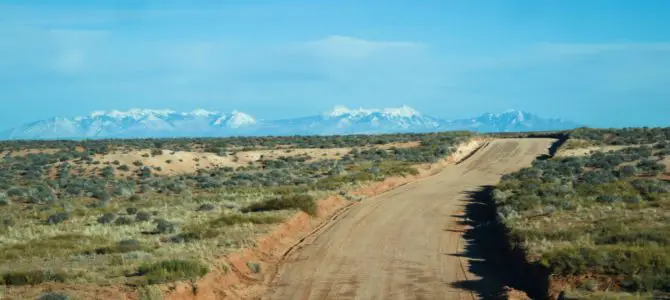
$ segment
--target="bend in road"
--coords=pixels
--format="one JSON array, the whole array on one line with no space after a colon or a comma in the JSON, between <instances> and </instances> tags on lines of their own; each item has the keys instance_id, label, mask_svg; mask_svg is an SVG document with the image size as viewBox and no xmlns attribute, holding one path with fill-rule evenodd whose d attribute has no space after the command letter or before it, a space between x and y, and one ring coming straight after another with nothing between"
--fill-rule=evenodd
<instances>
[{"instance_id":1,"label":"bend in road","mask_svg":"<svg viewBox=\"0 0 670 300\"><path fill-rule=\"evenodd\" d=\"M470 291L454 287L456 282L476 280L477 276L470 272L467 260L454 254L463 252L466 243L463 237L463 227L454 216L463 214L463 206L469 192L481 186L496 184L502 175L530 165L537 156L546 153L554 139L504 139L494 141L460 164L447 167L438 174L362 202L354 206L335 222L301 245L300 249L290 254L283 263L265 298L281 300L292 299L300 300L335 299L472 299L477 297Z\"/></svg>"}]
</instances>

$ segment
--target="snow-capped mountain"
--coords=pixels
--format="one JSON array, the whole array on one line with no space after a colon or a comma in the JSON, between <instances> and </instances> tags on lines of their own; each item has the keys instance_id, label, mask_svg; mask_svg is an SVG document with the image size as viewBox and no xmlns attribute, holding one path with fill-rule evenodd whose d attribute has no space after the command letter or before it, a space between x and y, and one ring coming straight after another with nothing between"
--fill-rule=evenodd
<instances>
[{"instance_id":1,"label":"snow-capped mountain","mask_svg":"<svg viewBox=\"0 0 670 300\"><path fill-rule=\"evenodd\" d=\"M515 132L538 131L550 131L557 130L572 129L581 126L572 122L560 119L546 119L530 113L516 110L508 110L504 112L496 114L492 113L486 113L474 118L454 120L446 122L443 126L445 128L466 129L479 132Z\"/></svg>"},{"instance_id":2,"label":"snow-capped mountain","mask_svg":"<svg viewBox=\"0 0 670 300\"><path fill-rule=\"evenodd\" d=\"M258 121L246 113L235 111L224 113L199 109L189 112L178 112L170 110L134 109L127 111L97 111L87 116L75 117L57 117L27 124L0 134L1 139L59 139L108 138L165 137L201 137L208 136L217 137L241 135L321 135L344 134L371 134L405 132L430 132L456 130L468 130L482 132L511 132L557 130L576 128L578 124L558 119L544 119L530 113L512 110L498 114L488 113L472 118L447 121L426 115L408 106L404 105L399 107L378 109L362 108L352 109L342 106L337 106L330 111L322 114L306 117L280 120Z\"/></svg>"},{"instance_id":3,"label":"snow-capped mountain","mask_svg":"<svg viewBox=\"0 0 670 300\"><path fill-rule=\"evenodd\" d=\"M188 136L221 136L234 135L236 131L244 132L245 129L253 127L257 122L253 117L242 112L235 111L224 113L199 109L191 112L178 112L170 110L132 109L128 111L96 111L88 116L72 117L56 117L27 124L11 130L0 136L7 139L30 139L109 138L132 137L165 137Z\"/></svg>"},{"instance_id":4,"label":"snow-capped mountain","mask_svg":"<svg viewBox=\"0 0 670 300\"><path fill-rule=\"evenodd\" d=\"M397 108L373 109L360 108L356 109L350 109L343 106L337 106L332 110L323 114L314 116L293 119L279 120L266 122L264 126L275 134L315 134L319 135L340 134L367 134L401 132L420 132L437 131L443 121L423 114L408 106L404 105Z\"/></svg>"}]
</instances>

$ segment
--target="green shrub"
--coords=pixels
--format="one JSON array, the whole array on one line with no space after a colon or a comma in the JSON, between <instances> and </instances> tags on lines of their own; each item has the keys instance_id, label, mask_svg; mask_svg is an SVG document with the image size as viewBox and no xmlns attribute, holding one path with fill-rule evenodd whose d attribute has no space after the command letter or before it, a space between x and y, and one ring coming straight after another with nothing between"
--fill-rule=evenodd
<instances>
[{"instance_id":1,"label":"green shrub","mask_svg":"<svg viewBox=\"0 0 670 300\"><path fill-rule=\"evenodd\" d=\"M123 216L122 216L118 218L114 221L114 223L115 225L120 226L125 225L129 225L133 223L133 220L127 217Z\"/></svg>"},{"instance_id":2,"label":"green shrub","mask_svg":"<svg viewBox=\"0 0 670 300\"><path fill-rule=\"evenodd\" d=\"M298 195L284 196L266 200L262 202L252 204L247 207L242 209L242 212L255 212L279 210L294 209L299 209L311 215L315 215L317 208L314 198L309 195L304 194Z\"/></svg>"},{"instance_id":3,"label":"green shrub","mask_svg":"<svg viewBox=\"0 0 670 300\"><path fill-rule=\"evenodd\" d=\"M46 221L47 221L47 223L52 225L62 223L68 220L69 220L69 214L66 212L60 212L49 216Z\"/></svg>"},{"instance_id":4,"label":"green shrub","mask_svg":"<svg viewBox=\"0 0 670 300\"><path fill-rule=\"evenodd\" d=\"M216 207L216 206L210 203L206 203L202 204L195 210L200 212L203 211L211 211L217 208Z\"/></svg>"},{"instance_id":5,"label":"green shrub","mask_svg":"<svg viewBox=\"0 0 670 300\"><path fill-rule=\"evenodd\" d=\"M43 294L36 300L68 300L71 298L70 297L64 294L59 293L55 292L49 292L44 294Z\"/></svg>"},{"instance_id":6,"label":"green shrub","mask_svg":"<svg viewBox=\"0 0 670 300\"><path fill-rule=\"evenodd\" d=\"M7 272L2 274L0 278L0 284L7 285L34 285L46 282L64 282L66 277L64 274L51 271L52 270L35 270L31 271L13 271Z\"/></svg>"},{"instance_id":7,"label":"green shrub","mask_svg":"<svg viewBox=\"0 0 670 300\"><path fill-rule=\"evenodd\" d=\"M9 205L10 203L9 197L8 197L7 193L3 192L0 192L0 206L2 206Z\"/></svg>"},{"instance_id":8,"label":"green shrub","mask_svg":"<svg viewBox=\"0 0 670 300\"><path fill-rule=\"evenodd\" d=\"M260 273L261 269L261 267L259 263L247 262L246 264L249 269L254 273Z\"/></svg>"},{"instance_id":9,"label":"green shrub","mask_svg":"<svg viewBox=\"0 0 670 300\"><path fill-rule=\"evenodd\" d=\"M98 248L93 251L94 253L99 254L105 254L124 253L142 250L142 244L138 240L132 239L128 239L126 240L122 240L110 246Z\"/></svg>"},{"instance_id":10,"label":"green shrub","mask_svg":"<svg viewBox=\"0 0 670 300\"><path fill-rule=\"evenodd\" d=\"M176 235L169 238L169 241L173 243L187 243L193 241L199 240L210 237L214 237L218 234L213 231L211 231L211 236L209 235L210 231L206 230L205 231L189 232L180 233Z\"/></svg>"},{"instance_id":11,"label":"green shrub","mask_svg":"<svg viewBox=\"0 0 670 300\"><path fill-rule=\"evenodd\" d=\"M139 267L137 275L144 276L148 284L158 284L183 280L194 280L203 276L209 272L209 267L200 262L183 260L168 260L150 264L145 264Z\"/></svg>"},{"instance_id":12,"label":"green shrub","mask_svg":"<svg viewBox=\"0 0 670 300\"><path fill-rule=\"evenodd\" d=\"M248 223L257 224L269 224L278 223L284 220L278 216L266 215L244 214L229 214L218 218L210 222L209 226L228 226L238 224Z\"/></svg>"},{"instance_id":13,"label":"green shrub","mask_svg":"<svg viewBox=\"0 0 670 300\"><path fill-rule=\"evenodd\" d=\"M619 169L619 177L626 178L635 176L637 172L637 168L634 166L624 166Z\"/></svg>"},{"instance_id":14,"label":"green shrub","mask_svg":"<svg viewBox=\"0 0 670 300\"><path fill-rule=\"evenodd\" d=\"M177 232L179 228L178 224L162 219L158 219L154 221L156 224L156 232L159 233L172 233Z\"/></svg>"},{"instance_id":15,"label":"green shrub","mask_svg":"<svg viewBox=\"0 0 670 300\"><path fill-rule=\"evenodd\" d=\"M2 227L7 227L5 228L12 227L16 224L16 223L14 219L11 215L3 215L5 216L2 216L0 223L1 222Z\"/></svg>"},{"instance_id":16,"label":"green shrub","mask_svg":"<svg viewBox=\"0 0 670 300\"><path fill-rule=\"evenodd\" d=\"M0 248L0 260L11 260L31 258L64 257L79 253L88 248L93 248L108 244L108 240L101 236L77 234L62 234L57 236L39 238L5 246Z\"/></svg>"},{"instance_id":17,"label":"green shrub","mask_svg":"<svg viewBox=\"0 0 670 300\"><path fill-rule=\"evenodd\" d=\"M113 213L106 213L97 219L97 222L100 224L109 224L113 222L116 217L117 216Z\"/></svg>"},{"instance_id":18,"label":"green shrub","mask_svg":"<svg viewBox=\"0 0 670 300\"><path fill-rule=\"evenodd\" d=\"M135 215L137 223L138 222L142 222L151 220L152 216L152 214L144 211L140 211Z\"/></svg>"},{"instance_id":19,"label":"green shrub","mask_svg":"<svg viewBox=\"0 0 670 300\"><path fill-rule=\"evenodd\" d=\"M133 215L137 213L138 211L139 210L135 207L129 207L127 208L126 209L126 213L129 215Z\"/></svg>"}]
</instances>

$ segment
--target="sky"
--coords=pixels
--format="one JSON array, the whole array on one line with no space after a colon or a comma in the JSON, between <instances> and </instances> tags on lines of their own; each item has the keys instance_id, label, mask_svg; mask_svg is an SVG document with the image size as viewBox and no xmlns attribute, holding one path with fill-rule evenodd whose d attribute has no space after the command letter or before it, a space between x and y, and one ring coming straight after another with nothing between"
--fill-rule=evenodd
<instances>
[{"instance_id":1,"label":"sky","mask_svg":"<svg viewBox=\"0 0 670 300\"><path fill-rule=\"evenodd\" d=\"M434 117L454 119L513 109L528 111L544 117L558 117L594 127L670 126L670 29L670 0L554 0L424 0L420 1L324 0L228 0L224 1L128 0L109 1L65 0L0 0L0 131L28 122L56 116L78 116L101 110L147 108L189 111L198 108L220 111L241 110L261 119L278 119L320 114L339 104L351 107L394 107L405 104Z\"/></svg>"}]
</instances>

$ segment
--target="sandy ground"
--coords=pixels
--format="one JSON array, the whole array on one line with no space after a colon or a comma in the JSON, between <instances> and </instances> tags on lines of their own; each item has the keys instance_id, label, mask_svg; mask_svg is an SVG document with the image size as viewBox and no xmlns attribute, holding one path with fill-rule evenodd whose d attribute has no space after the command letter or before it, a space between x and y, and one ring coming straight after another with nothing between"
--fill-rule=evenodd
<instances>
[{"instance_id":1,"label":"sandy ground","mask_svg":"<svg viewBox=\"0 0 670 300\"><path fill-rule=\"evenodd\" d=\"M347 212L302 242L283 262L264 299L470 299L477 298L472 292L456 287L461 283L478 279L469 270L468 260L456 254L463 253L466 242L462 236L465 225L459 224L467 194L481 186L496 184L502 174L515 171L530 164L538 155L546 153L552 139L511 139L494 141L460 164L446 168L437 174L417 182L408 184L376 197L371 198L351 207Z\"/></svg>"},{"instance_id":2,"label":"sandy ground","mask_svg":"<svg viewBox=\"0 0 670 300\"><path fill-rule=\"evenodd\" d=\"M152 156L150 149L140 150L118 150L105 154L97 154L92 157L94 161L101 162L97 165L79 165L85 169L85 173L98 172L107 165L112 165L115 169L120 165L125 165L129 167L130 171L115 170L118 177L127 177L140 168L132 164L139 160L144 166L152 167L152 173L156 175L174 175L188 173L193 173L199 170L214 169L221 167L229 167L236 168L264 160L274 160L284 157L309 156L308 162L326 159L338 159L351 152L353 148L347 148L296 148L255 150L231 152L231 155L223 156L208 152L186 151L174 151L163 149L163 154ZM407 148L419 146L419 142L407 142L405 143L393 143L360 147L358 149L369 149L375 147L383 149L398 148ZM58 152L53 149L33 149L12 152L13 156L26 155L30 153L51 153ZM53 166L52 175L57 173L58 164ZM116 161L118 165L110 164Z\"/></svg>"},{"instance_id":3,"label":"sandy ground","mask_svg":"<svg viewBox=\"0 0 670 300\"><path fill-rule=\"evenodd\" d=\"M593 146L581 148L567 149L560 149L556 155L558 157L567 157L582 156L586 156L594 152L604 152L615 151L631 147L638 147L641 145L606 145L602 146ZM655 144L645 144L645 146L651 147Z\"/></svg>"}]
</instances>

